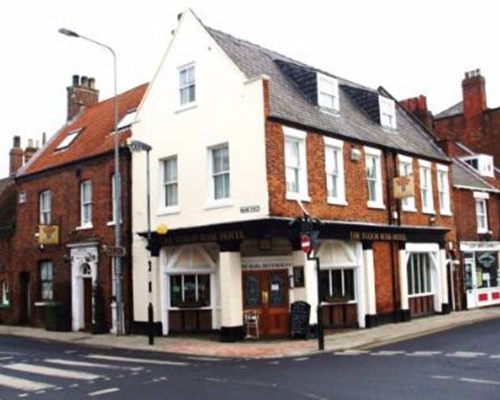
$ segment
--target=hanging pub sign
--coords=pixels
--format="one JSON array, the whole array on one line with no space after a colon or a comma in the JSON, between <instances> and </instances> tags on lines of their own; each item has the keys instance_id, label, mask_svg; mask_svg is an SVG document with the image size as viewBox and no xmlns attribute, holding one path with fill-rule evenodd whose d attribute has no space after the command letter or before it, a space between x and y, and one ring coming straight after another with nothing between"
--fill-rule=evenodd
<instances>
[{"instance_id":1,"label":"hanging pub sign","mask_svg":"<svg viewBox=\"0 0 500 400\"><path fill-rule=\"evenodd\" d=\"M394 195L395 199L402 199L410 197L414 197L414 179L412 175L407 176L401 176L395 177L393 181Z\"/></svg>"},{"instance_id":2,"label":"hanging pub sign","mask_svg":"<svg viewBox=\"0 0 500 400\"><path fill-rule=\"evenodd\" d=\"M59 225L39 225L38 236L38 245L55 245L59 244Z\"/></svg>"}]
</instances>

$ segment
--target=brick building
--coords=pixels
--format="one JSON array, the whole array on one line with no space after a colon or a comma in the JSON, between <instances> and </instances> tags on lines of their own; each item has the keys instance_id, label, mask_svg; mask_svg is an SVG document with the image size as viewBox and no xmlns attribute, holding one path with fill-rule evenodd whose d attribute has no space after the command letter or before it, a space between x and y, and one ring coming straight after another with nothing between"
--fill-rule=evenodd
<instances>
[{"instance_id":1,"label":"brick building","mask_svg":"<svg viewBox=\"0 0 500 400\"><path fill-rule=\"evenodd\" d=\"M405 100L401 103L423 122L439 138L441 146L453 160L453 202L455 213L461 217L456 220L456 225L461 261L461 280L454 285L460 287L462 302L469 308L500 304L500 191L500 171L499 167L500 155L500 108L491 109L487 107L485 80L478 69L466 73L462 83L463 100L435 116L428 110L425 96Z\"/></svg>"},{"instance_id":2,"label":"brick building","mask_svg":"<svg viewBox=\"0 0 500 400\"><path fill-rule=\"evenodd\" d=\"M147 274L146 217L144 154L133 154L133 231L143 233L133 238L134 323L141 324L148 320L146 298L154 304L154 320L164 333L218 330L222 340L235 340L244 336L245 316L256 315L261 336L288 336L291 304L303 300L311 306L310 325L314 327L319 322L314 311L319 302L322 307L321 317L327 328L363 327L450 311L451 253L455 239L449 180L450 160L437 144L434 138L382 88L368 88L207 27L189 10L182 14L165 56L139 109L132 136L151 145L152 225L167 224L168 235L152 234L160 249L151 273ZM301 235L305 231L315 231L313 255L319 259L319 270L301 249ZM152 279L152 296L147 295L148 279Z\"/></svg>"},{"instance_id":3,"label":"brick building","mask_svg":"<svg viewBox=\"0 0 500 400\"><path fill-rule=\"evenodd\" d=\"M93 78L74 76L72 85L67 88L68 104L67 122L16 174L17 203L16 226L12 249L10 285L11 306L9 319L15 322L38 326L50 324L53 329L108 331L115 328L114 279L113 262L106 249L114 245L114 209L113 205L114 169L114 98L99 102ZM117 99L119 110L120 173L122 181L122 242L126 246L131 243L130 220L130 158L125 143L130 134L129 129L133 113L144 95L146 84L119 95ZM131 314L131 271L130 256L123 258L122 284L124 296L124 312L127 325Z\"/></svg>"}]
</instances>

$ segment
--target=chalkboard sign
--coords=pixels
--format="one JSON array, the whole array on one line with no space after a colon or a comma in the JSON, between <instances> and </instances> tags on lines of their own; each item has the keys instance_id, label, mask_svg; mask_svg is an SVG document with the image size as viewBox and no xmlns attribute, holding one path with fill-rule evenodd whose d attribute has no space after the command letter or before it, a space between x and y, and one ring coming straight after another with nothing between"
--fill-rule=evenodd
<instances>
[{"instance_id":1,"label":"chalkboard sign","mask_svg":"<svg viewBox=\"0 0 500 400\"><path fill-rule=\"evenodd\" d=\"M310 306L307 302L299 301L292 303L291 307L290 320L290 334L292 338L300 338L307 339L309 332Z\"/></svg>"}]
</instances>

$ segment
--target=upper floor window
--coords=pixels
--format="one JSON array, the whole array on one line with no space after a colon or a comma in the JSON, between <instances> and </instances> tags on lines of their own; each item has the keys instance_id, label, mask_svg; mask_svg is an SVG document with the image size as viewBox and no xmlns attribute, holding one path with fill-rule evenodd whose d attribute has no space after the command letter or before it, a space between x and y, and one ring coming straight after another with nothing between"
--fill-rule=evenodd
<instances>
[{"instance_id":1,"label":"upper floor window","mask_svg":"<svg viewBox=\"0 0 500 400\"><path fill-rule=\"evenodd\" d=\"M413 162L411 157L400 155L398 155L398 166L399 176L409 177L413 175ZM401 200L401 206L403 211L416 211L415 202L415 197L414 196L410 197L406 197Z\"/></svg>"},{"instance_id":2,"label":"upper floor window","mask_svg":"<svg viewBox=\"0 0 500 400\"><path fill-rule=\"evenodd\" d=\"M339 99L338 80L332 77L317 73L317 91L318 105L322 108L328 111L339 111Z\"/></svg>"},{"instance_id":3,"label":"upper floor window","mask_svg":"<svg viewBox=\"0 0 500 400\"><path fill-rule=\"evenodd\" d=\"M231 198L230 197L230 171L229 148L227 143L209 149L210 154L211 172L211 199L217 201Z\"/></svg>"},{"instance_id":4,"label":"upper floor window","mask_svg":"<svg viewBox=\"0 0 500 400\"><path fill-rule=\"evenodd\" d=\"M192 103L196 102L196 97L195 64L190 64L180 68L179 71L179 82L180 104L181 106Z\"/></svg>"},{"instance_id":5,"label":"upper floor window","mask_svg":"<svg viewBox=\"0 0 500 400\"><path fill-rule=\"evenodd\" d=\"M53 265L51 261L44 261L40 263L40 291L41 289L40 295L42 300L53 300Z\"/></svg>"},{"instance_id":6,"label":"upper floor window","mask_svg":"<svg viewBox=\"0 0 500 400\"><path fill-rule=\"evenodd\" d=\"M39 198L39 221L41 225L49 225L51 222L51 195L51 191L47 190L40 193Z\"/></svg>"},{"instance_id":7,"label":"upper floor window","mask_svg":"<svg viewBox=\"0 0 500 400\"><path fill-rule=\"evenodd\" d=\"M422 212L427 213L434 213L433 194L432 188L431 167L431 163L423 160L419 160L420 172L420 187L422 207Z\"/></svg>"},{"instance_id":8,"label":"upper floor window","mask_svg":"<svg viewBox=\"0 0 500 400\"><path fill-rule=\"evenodd\" d=\"M167 208L171 207L178 206L178 195L177 160L177 156L172 156L162 161L163 189L163 207Z\"/></svg>"},{"instance_id":9,"label":"upper floor window","mask_svg":"<svg viewBox=\"0 0 500 400\"><path fill-rule=\"evenodd\" d=\"M448 173L448 166L442 165L437 165L437 173L438 193L439 197L440 213L444 215L448 215L451 214L450 201L449 178Z\"/></svg>"},{"instance_id":10,"label":"upper floor window","mask_svg":"<svg viewBox=\"0 0 500 400\"><path fill-rule=\"evenodd\" d=\"M379 96L380 122L382 126L387 128L396 129L396 118L395 105L394 100L387 98L383 96Z\"/></svg>"},{"instance_id":11,"label":"upper floor window","mask_svg":"<svg viewBox=\"0 0 500 400\"><path fill-rule=\"evenodd\" d=\"M307 179L306 142L305 144L306 132L287 127L283 127L285 136L285 164L286 198L293 200L304 200L309 201Z\"/></svg>"},{"instance_id":12,"label":"upper floor window","mask_svg":"<svg viewBox=\"0 0 500 400\"><path fill-rule=\"evenodd\" d=\"M346 204L345 195L345 181L343 155L343 141L324 137L325 149L325 165L327 194L327 200L329 203L340 204Z\"/></svg>"},{"instance_id":13,"label":"upper floor window","mask_svg":"<svg viewBox=\"0 0 500 400\"><path fill-rule=\"evenodd\" d=\"M0 286L0 305L9 305L10 303L9 283L7 280L2 280Z\"/></svg>"},{"instance_id":14,"label":"upper floor window","mask_svg":"<svg viewBox=\"0 0 500 400\"><path fill-rule=\"evenodd\" d=\"M381 150L365 147L365 156L366 174L368 197L368 207L377 208L384 208L382 186Z\"/></svg>"},{"instance_id":15,"label":"upper floor window","mask_svg":"<svg viewBox=\"0 0 500 400\"><path fill-rule=\"evenodd\" d=\"M477 233L487 233L489 229L488 226L487 203L487 200L489 197L488 193L476 192L474 194L476 211Z\"/></svg>"},{"instance_id":16,"label":"upper floor window","mask_svg":"<svg viewBox=\"0 0 500 400\"><path fill-rule=\"evenodd\" d=\"M92 226L92 184L90 180L81 182L80 187L80 213L81 219L80 223L82 227L87 227Z\"/></svg>"}]
</instances>

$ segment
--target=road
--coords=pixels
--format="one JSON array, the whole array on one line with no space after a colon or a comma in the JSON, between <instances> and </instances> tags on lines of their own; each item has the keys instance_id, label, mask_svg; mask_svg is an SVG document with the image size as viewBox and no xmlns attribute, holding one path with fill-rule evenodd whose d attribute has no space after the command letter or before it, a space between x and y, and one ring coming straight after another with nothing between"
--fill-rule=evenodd
<instances>
[{"instance_id":1,"label":"road","mask_svg":"<svg viewBox=\"0 0 500 400\"><path fill-rule=\"evenodd\" d=\"M2 336L0 340L0 399L132 399L236 399L241 400L294 399L324 400L333 399L500 399L500 320L492 320L378 348L322 354L310 356L267 360L234 360L179 356L162 353L96 348Z\"/></svg>"}]
</instances>

